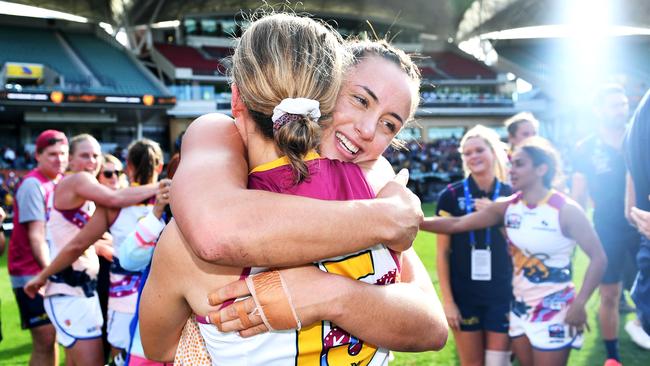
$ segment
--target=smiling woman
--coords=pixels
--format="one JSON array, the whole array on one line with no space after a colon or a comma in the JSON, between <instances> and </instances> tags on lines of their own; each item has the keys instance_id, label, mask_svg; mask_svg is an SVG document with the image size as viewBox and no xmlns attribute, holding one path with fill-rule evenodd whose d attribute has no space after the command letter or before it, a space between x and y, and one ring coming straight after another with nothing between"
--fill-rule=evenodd
<instances>
[{"instance_id":1,"label":"smiling woman","mask_svg":"<svg viewBox=\"0 0 650 366\"><path fill-rule=\"evenodd\" d=\"M355 56L356 63L346 74L335 108L333 122L324 129L320 150L322 154L334 159L358 163L374 159L382 154L386 146L392 143L396 135L413 116L419 102L419 75L409 66L410 61L390 51L389 45L383 41L372 42L361 41L349 43L348 47ZM376 78L377 70L381 70L382 78ZM405 72L409 78L404 77Z\"/></svg>"},{"instance_id":2,"label":"smiling woman","mask_svg":"<svg viewBox=\"0 0 650 366\"><path fill-rule=\"evenodd\" d=\"M507 244L498 224L487 229L453 234L437 234L437 266L446 317L455 337L461 364L506 365L510 359L507 319L512 295L512 265L507 250ZM441 193L437 208L437 216L461 216L483 209L497 198L509 196L513 191L505 182L505 147L496 132L479 124L467 132L460 141L460 150L467 179L451 184ZM477 253L487 255L488 264L478 271L474 266Z\"/></svg>"}]
</instances>

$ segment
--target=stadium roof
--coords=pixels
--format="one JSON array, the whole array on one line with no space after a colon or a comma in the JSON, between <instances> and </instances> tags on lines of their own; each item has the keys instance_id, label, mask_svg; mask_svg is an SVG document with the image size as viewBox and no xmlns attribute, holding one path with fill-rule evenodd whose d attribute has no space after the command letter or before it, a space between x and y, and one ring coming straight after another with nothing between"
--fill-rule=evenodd
<instances>
[{"instance_id":1,"label":"stadium roof","mask_svg":"<svg viewBox=\"0 0 650 366\"><path fill-rule=\"evenodd\" d=\"M571 3L584 4L585 17L591 11L587 7L596 6L597 1L569 0L402 0L302 0L295 10L299 12L305 11L315 14L362 17L372 20L379 20L401 24L420 25L425 32L444 37L452 37L458 41L468 38L474 35L501 30L522 27L563 23L564 9ZM40 0L16 0L11 2L64 12L115 25L138 25L178 19L187 14L201 14L234 12L258 8L263 2L258 0ZM623 2L610 1L618 5L614 20L615 24L650 28L650 2L646 0L631 0ZM284 2L278 1L267 1L271 4ZM289 0L292 4L298 1Z\"/></svg>"}]
</instances>

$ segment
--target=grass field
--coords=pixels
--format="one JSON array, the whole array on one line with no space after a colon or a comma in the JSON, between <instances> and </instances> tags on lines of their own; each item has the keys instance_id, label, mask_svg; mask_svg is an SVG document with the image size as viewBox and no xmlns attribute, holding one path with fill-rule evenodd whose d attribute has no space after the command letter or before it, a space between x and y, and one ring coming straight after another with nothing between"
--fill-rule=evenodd
<instances>
[{"instance_id":1,"label":"grass field","mask_svg":"<svg viewBox=\"0 0 650 366\"><path fill-rule=\"evenodd\" d=\"M16 305L10 285L6 268L6 254L0 261L0 299L2 306L2 331L4 339L0 344L0 365L27 365L31 348L29 333L20 329L19 319ZM597 320L598 296L596 293L588 303L589 322L591 326L591 332L586 334L583 350L578 351L572 351L568 365L589 366L603 364L605 354L599 334ZM412 353L397 353L393 366L457 365L458 361L453 337L450 333L449 340L445 348L440 352ZM650 365L650 351L646 351L633 344L623 329L624 321L633 315L629 315L621 321L620 336L620 345L622 357L626 366L645 366ZM434 266L436 253L435 235L421 232L416 239L415 247L422 260L428 269L434 283L438 288L438 281ZM575 270L575 282L580 285L587 261L583 253L579 252L574 266ZM425 213L430 216L433 212L433 205L424 205Z\"/></svg>"}]
</instances>

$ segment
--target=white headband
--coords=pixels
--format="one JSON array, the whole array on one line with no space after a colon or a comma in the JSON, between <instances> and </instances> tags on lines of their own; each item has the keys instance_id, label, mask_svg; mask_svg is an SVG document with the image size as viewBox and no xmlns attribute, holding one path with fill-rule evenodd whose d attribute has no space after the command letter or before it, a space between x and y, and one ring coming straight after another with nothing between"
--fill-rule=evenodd
<instances>
[{"instance_id":1,"label":"white headband","mask_svg":"<svg viewBox=\"0 0 650 366\"><path fill-rule=\"evenodd\" d=\"M281 117L286 114L293 114L297 115L308 116L317 121L321 115L318 101L312 99L302 98L285 98L273 109L272 121L275 122Z\"/></svg>"}]
</instances>

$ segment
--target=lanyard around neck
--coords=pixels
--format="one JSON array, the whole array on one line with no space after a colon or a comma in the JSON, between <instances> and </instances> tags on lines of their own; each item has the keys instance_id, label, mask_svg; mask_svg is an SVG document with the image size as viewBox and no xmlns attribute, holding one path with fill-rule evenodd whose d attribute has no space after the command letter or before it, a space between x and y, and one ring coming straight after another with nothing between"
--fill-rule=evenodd
<instances>
[{"instance_id":1,"label":"lanyard around neck","mask_svg":"<svg viewBox=\"0 0 650 366\"><path fill-rule=\"evenodd\" d=\"M469 177L463 180L463 185L465 201L465 210L468 215L473 211L473 203L469 187ZM494 201L498 198L500 193L501 183L498 179L496 182L493 194L492 201ZM489 251L491 243L491 226L486 229L485 243ZM474 231L469 231L470 239L470 243L473 249L477 244Z\"/></svg>"}]
</instances>

